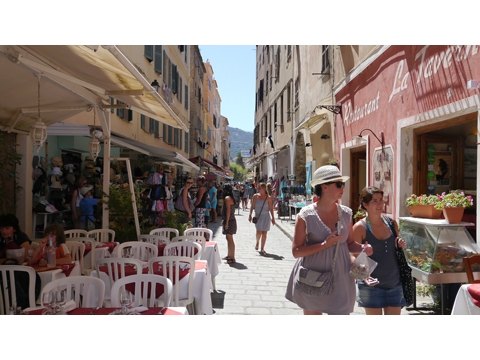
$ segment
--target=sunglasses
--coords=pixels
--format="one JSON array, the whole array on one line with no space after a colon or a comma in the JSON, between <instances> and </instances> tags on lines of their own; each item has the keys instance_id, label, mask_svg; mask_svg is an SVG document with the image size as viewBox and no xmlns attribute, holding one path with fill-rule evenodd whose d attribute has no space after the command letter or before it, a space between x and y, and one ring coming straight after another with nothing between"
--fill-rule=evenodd
<instances>
[{"instance_id":1,"label":"sunglasses","mask_svg":"<svg viewBox=\"0 0 480 360\"><path fill-rule=\"evenodd\" d=\"M344 186L345 186L345 182L328 182L323 184L326 184L324 185L336 184L336 187L340 189L341 188Z\"/></svg>"}]
</instances>

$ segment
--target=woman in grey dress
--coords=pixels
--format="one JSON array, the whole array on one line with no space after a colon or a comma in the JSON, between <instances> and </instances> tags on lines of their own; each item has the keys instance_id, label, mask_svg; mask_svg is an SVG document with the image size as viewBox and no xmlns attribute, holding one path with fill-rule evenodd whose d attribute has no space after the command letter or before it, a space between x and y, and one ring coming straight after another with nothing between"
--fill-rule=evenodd
<instances>
[{"instance_id":1,"label":"woman in grey dress","mask_svg":"<svg viewBox=\"0 0 480 360\"><path fill-rule=\"evenodd\" d=\"M273 205L271 196L267 192L267 184L263 183L260 183L258 189L258 193L253 196L252 205L250 209L249 220L251 223L252 219L252 214L253 208L255 211L255 216L258 220L256 224L256 243L255 250L258 250L259 246L260 238L261 240L261 249L260 251L261 255L267 255L264 249L265 247L267 237L267 233L270 229L270 223L275 224L275 219L273 211Z\"/></svg>"},{"instance_id":2,"label":"woman in grey dress","mask_svg":"<svg viewBox=\"0 0 480 360\"><path fill-rule=\"evenodd\" d=\"M349 271L351 262L350 253L360 253L363 248L368 256L373 253L371 246L367 244L362 245L354 241L352 227L352 209L337 203L343 194L345 182L350 177L342 176L337 166L323 166L315 171L311 185L315 190L315 195L320 199L315 203L305 206L300 212L297 217L292 245L293 256L297 259L288 282L286 293L286 298L295 303L304 310L304 315L339 314L346 315L353 312L356 295L355 280L349 275ZM336 248L339 246L336 262L334 268L334 291L328 295L319 296L295 291L295 279L300 266L319 272L331 271Z\"/></svg>"}]
</instances>

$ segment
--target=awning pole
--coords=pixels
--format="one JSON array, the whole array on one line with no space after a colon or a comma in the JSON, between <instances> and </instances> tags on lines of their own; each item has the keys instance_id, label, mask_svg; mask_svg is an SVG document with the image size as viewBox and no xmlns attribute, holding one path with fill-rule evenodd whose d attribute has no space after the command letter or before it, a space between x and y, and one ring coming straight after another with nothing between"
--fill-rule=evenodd
<instances>
[{"instance_id":1,"label":"awning pole","mask_svg":"<svg viewBox=\"0 0 480 360\"><path fill-rule=\"evenodd\" d=\"M132 197L132 201L134 217L136 229L137 237L137 239L140 234L140 229L138 215L137 207L136 202L136 198L134 188L133 179L131 169L130 159L128 158L117 158L117 161L125 161L127 166L127 170L129 185L130 190Z\"/></svg>"}]
</instances>

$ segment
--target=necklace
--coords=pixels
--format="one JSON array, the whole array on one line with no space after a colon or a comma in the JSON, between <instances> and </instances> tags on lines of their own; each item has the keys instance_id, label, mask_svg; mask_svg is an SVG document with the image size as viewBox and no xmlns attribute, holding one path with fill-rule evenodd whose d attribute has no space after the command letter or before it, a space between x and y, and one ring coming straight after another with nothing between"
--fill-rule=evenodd
<instances>
[{"instance_id":1,"label":"necklace","mask_svg":"<svg viewBox=\"0 0 480 360\"><path fill-rule=\"evenodd\" d=\"M366 222L367 222L367 226L370 231L372 234L373 236L373 231L371 225L369 217L367 217ZM390 227L383 216L381 217L385 225L387 225L387 227L392 235L393 235L392 231ZM385 246L385 251L387 254L388 250L388 239L390 238L388 238L384 240Z\"/></svg>"}]
</instances>

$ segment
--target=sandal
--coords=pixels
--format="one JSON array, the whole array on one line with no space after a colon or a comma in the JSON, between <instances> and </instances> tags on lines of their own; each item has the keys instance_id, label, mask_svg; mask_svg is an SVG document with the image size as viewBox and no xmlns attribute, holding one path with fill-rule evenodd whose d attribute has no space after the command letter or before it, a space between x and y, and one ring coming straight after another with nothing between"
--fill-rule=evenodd
<instances>
[{"instance_id":1,"label":"sandal","mask_svg":"<svg viewBox=\"0 0 480 360\"><path fill-rule=\"evenodd\" d=\"M221 259L223 260L229 260L230 258L231 257L227 256L223 258Z\"/></svg>"},{"instance_id":2,"label":"sandal","mask_svg":"<svg viewBox=\"0 0 480 360\"><path fill-rule=\"evenodd\" d=\"M231 258L227 259L227 264L231 264L236 262L235 258Z\"/></svg>"},{"instance_id":3,"label":"sandal","mask_svg":"<svg viewBox=\"0 0 480 360\"><path fill-rule=\"evenodd\" d=\"M266 256L267 255L266 251L262 249L260 252L260 253L262 256Z\"/></svg>"}]
</instances>

